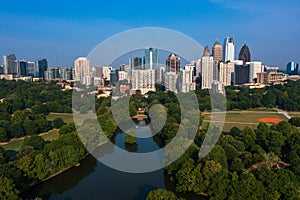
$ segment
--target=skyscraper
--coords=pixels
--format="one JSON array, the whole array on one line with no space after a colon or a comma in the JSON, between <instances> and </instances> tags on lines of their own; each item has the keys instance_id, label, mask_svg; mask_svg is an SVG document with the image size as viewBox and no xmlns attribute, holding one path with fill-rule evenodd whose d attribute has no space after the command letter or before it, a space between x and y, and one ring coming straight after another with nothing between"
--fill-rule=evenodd
<instances>
[{"instance_id":1,"label":"skyscraper","mask_svg":"<svg viewBox=\"0 0 300 200\"><path fill-rule=\"evenodd\" d=\"M166 61L166 72L175 72L177 74L181 73L180 72L180 57L173 53L169 55Z\"/></svg>"},{"instance_id":2,"label":"skyscraper","mask_svg":"<svg viewBox=\"0 0 300 200\"><path fill-rule=\"evenodd\" d=\"M177 74L174 72L167 72L165 75L165 80L164 78L165 86L165 87L167 91L171 91L177 93L178 89L177 91L178 79L178 74Z\"/></svg>"},{"instance_id":3,"label":"skyscraper","mask_svg":"<svg viewBox=\"0 0 300 200\"><path fill-rule=\"evenodd\" d=\"M11 74L14 72L12 72L15 65L16 58L15 54L9 54L11 55L3 56L3 62L4 74Z\"/></svg>"},{"instance_id":4,"label":"skyscraper","mask_svg":"<svg viewBox=\"0 0 300 200\"><path fill-rule=\"evenodd\" d=\"M133 70L132 73L132 89L135 90L140 90L142 94L145 94L150 91L155 91L155 70L149 69L145 70Z\"/></svg>"},{"instance_id":5,"label":"skyscraper","mask_svg":"<svg viewBox=\"0 0 300 200\"><path fill-rule=\"evenodd\" d=\"M79 81L81 83L86 85L90 85L91 83L91 73L92 73L90 65L90 60L84 57L80 57L74 61L75 71L75 81Z\"/></svg>"},{"instance_id":6,"label":"skyscraper","mask_svg":"<svg viewBox=\"0 0 300 200\"><path fill-rule=\"evenodd\" d=\"M203 90L204 89L211 88L211 85L213 81L213 69L214 63L212 55L207 57L202 57L201 62L201 67L200 71L202 82L201 86Z\"/></svg>"},{"instance_id":7,"label":"skyscraper","mask_svg":"<svg viewBox=\"0 0 300 200\"><path fill-rule=\"evenodd\" d=\"M28 62L27 70L27 74L30 76L35 77L35 71L36 67L35 66L35 62Z\"/></svg>"},{"instance_id":8,"label":"skyscraper","mask_svg":"<svg viewBox=\"0 0 300 200\"><path fill-rule=\"evenodd\" d=\"M217 65L219 65L219 82L225 86L229 86L235 81L233 80L234 74L234 66L235 66L233 62L229 62L223 63L225 62L221 62Z\"/></svg>"},{"instance_id":9,"label":"skyscraper","mask_svg":"<svg viewBox=\"0 0 300 200\"><path fill-rule=\"evenodd\" d=\"M185 93L196 89L195 81L193 83L194 65L189 64L185 66L183 70L181 70L180 77L180 83L179 83L181 87L181 92Z\"/></svg>"},{"instance_id":10,"label":"skyscraper","mask_svg":"<svg viewBox=\"0 0 300 200\"><path fill-rule=\"evenodd\" d=\"M222 61L223 48L221 44L220 44L218 39L217 39L213 47L212 51L213 59L214 57L214 62L217 63Z\"/></svg>"},{"instance_id":11,"label":"skyscraper","mask_svg":"<svg viewBox=\"0 0 300 200\"><path fill-rule=\"evenodd\" d=\"M287 65L286 69L286 73L290 75L298 75L299 65L298 63L294 62L289 62Z\"/></svg>"},{"instance_id":12,"label":"skyscraper","mask_svg":"<svg viewBox=\"0 0 300 200\"><path fill-rule=\"evenodd\" d=\"M37 60L36 61L36 65L35 63L36 71L36 76L39 77L44 78L42 79L46 78L44 76L45 72L48 68L48 64L47 59L42 58Z\"/></svg>"},{"instance_id":13,"label":"skyscraper","mask_svg":"<svg viewBox=\"0 0 300 200\"><path fill-rule=\"evenodd\" d=\"M249 83L256 82L257 82L257 78L258 78L257 74L260 73L264 72L264 65L263 67L262 62L248 62L245 64L249 66Z\"/></svg>"},{"instance_id":14,"label":"skyscraper","mask_svg":"<svg viewBox=\"0 0 300 200\"><path fill-rule=\"evenodd\" d=\"M135 58L131 58L130 61L131 69L134 70L143 69L143 67L142 58L138 57L133 57Z\"/></svg>"},{"instance_id":15,"label":"skyscraper","mask_svg":"<svg viewBox=\"0 0 300 200\"><path fill-rule=\"evenodd\" d=\"M110 72L110 86L112 87L116 87L117 83L119 80L119 70L117 69L112 69Z\"/></svg>"},{"instance_id":16,"label":"skyscraper","mask_svg":"<svg viewBox=\"0 0 300 200\"><path fill-rule=\"evenodd\" d=\"M234 39L233 37L229 38L230 37L226 37L224 41L223 54L223 61L225 62L232 61L236 60L234 59L235 55L234 57L235 54Z\"/></svg>"},{"instance_id":17,"label":"skyscraper","mask_svg":"<svg viewBox=\"0 0 300 200\"><path fill-rule=\"evenodd\" d=\"M250 50L246 43L245 43L241 49L239 55L239 60L243 60L244 65L248 62L252 61L251 60L251 55Z\"/></svg>"},{"instance_id":18,"label":"skyscraper","mask_svg":"<svg viewBox=\"0 0 300 200\"><path fill-rule=\"evenodd\" d=\"M210 56L210 51L208 46L207 45L204 49L203 56L207 57Z\"/></svg>"},{"instance_id":19,"label":"skyscraper","mask_svg":"<svg viewBox=\"0 0 300 200\"><path fill-rule=\"evenodd\" d=\"M27 76L27 72L28 64L25 60L16 60L15 63L14 69L12 73L18 76Z\"/></svg>"},{"instance_id":20,"label":"skyscraper","mask_svg":"<svg viewBox=\"0 0 300 200\"><path fill-rule=\"evenodd\" d=\"M142 68L147 69L152 69L157 70L158 68L158 50L156 49L151 48L148 48L146 49L145 50L144 63L144 67Z\"/></svg>"}]
</instances>

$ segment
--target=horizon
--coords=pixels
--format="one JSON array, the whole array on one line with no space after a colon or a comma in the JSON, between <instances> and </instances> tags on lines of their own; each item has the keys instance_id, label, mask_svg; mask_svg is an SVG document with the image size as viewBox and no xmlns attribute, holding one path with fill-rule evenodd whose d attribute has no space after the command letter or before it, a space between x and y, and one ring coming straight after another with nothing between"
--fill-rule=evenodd
<instances>
[{"instance_id":1,"label":"horizon","mask_svg":"<svg viewBox=\"0 0 300 200\"><path fill-rule=\"evenodd\" d=\"M0 52L1 56L13 53L20 59L31 61L41 57L46 58L49 63L49 67L59 66L63 67L72 66L75 59L81 56L86 56L96 45L113 35L131 29L141 27L163 27L181 32L189 36L204 46L209 45L210 51L217 37L222 45L224 38L232 35L235 39L235 58L246 41L250 49L253 61L259 61L266 65L279 67L284 70L289 61L300 62L299 56L300 48L296 43L300 38L299 34L300 28L297 21L297 17L300 13L300 2L290 0L287 4L280 1L264 2L247 0L236 2L229 0L207 0L199 2L188 1L184 3L170 1L146 3L137 1L128 2L118 2L118 6L111 2L91 2L85 7L75 2L71 4L55 1L39 4L33 0L25 2L19 2L14 6L14 10L3 10L0 14L0 26L5 28L0 33L1 48ZM3 8L11 6L9 2L2 2ZM166 9L172 4L172 9ZM200 57L203 52L198 52Z\"/></svg>"}]
</instances>

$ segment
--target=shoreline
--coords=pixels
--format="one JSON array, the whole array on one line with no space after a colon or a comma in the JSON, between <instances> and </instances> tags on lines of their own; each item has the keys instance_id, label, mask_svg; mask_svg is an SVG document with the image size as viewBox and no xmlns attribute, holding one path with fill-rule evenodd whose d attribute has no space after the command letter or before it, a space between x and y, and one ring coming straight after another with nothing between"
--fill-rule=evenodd
<instances>
[{"instance_id":1,"label":"shoreline","mask_svg":"<svg viewBox=\"0 0 300 200\"><path fill-rule=\"evenodd\" d=\"M74 168L79 167L80 167L82 161L84 161L88 156L92 155L91 153L87 152L82 159L79 160L76 164L72 166L66 167L55 173L47 177L42 180L38 181L39 182L30 183L26 189L22 191L19 191L22 193L26 191L31 189L31 188L43 183L64 173ZM96 147L98 148L103 145L107 143L107 141L101 143Z\"/></svg>"}]
</instances>

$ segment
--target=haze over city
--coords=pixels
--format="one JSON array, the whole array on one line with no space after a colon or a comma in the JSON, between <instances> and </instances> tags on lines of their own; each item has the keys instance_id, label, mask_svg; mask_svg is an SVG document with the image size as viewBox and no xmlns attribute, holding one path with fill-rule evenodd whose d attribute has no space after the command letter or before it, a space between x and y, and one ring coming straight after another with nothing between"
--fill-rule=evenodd
<instances>
[{"instance_id":1,"label":"haze over city","mask_svg":"<svg viewBox=\"0 0 300 200\"><path fill-rule=\"evenodd\" d=\"M79 56L85 56L99 43L113 35L126 30L139 27L151 26L169 28L183 33L191 37L204 46L208 45L211 49L217 37L222 43L226 36L235 36L236 55L245 41L249 45L253 60L262 61L265 65L278 66L283 70L289 61L299 62L299 56L300 48L298 44L300 27L296 25L299 14L299 1L267 1L247 0L241 1L223 0L187 1L183 2L177 1L161 1L143 2L139 1L123 2L108 1L72 2L51 1L41 4L37 1L30 0L25 2L18 2L12 6L10 1L2 2L2 8L13 8L11 9L2 9L0 16L0 41L1 45L0 54L4 55L15 53L18 59L34 60L40 57L48 58L49 66L72 66L75 59ZM203 52L198 52L200 57Z\"/></svg>"}]
</instances>

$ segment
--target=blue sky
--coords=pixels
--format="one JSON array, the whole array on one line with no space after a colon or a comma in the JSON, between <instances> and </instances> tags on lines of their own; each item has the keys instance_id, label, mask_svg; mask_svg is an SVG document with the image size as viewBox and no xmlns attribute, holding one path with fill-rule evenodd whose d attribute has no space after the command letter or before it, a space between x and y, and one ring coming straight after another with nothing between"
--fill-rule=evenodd
<instances>
[{"instance_id":1,"label":"blue sky","mask_svg":"<svg viewBox=\"0 0 300 200\"><path fill-rule=\"evenodd\" d=\"M300 27L299 23L300 11L300 0L288 0L284 1L276 0L271 1L251 0L194 0L176 1L164 0L140 1L136 0L128 1L59 1L55 0L49 1L42 1L29 0L25 1L1 1L0 22L0 55L15 53L18 59L34 60L35 58L44 57L48 58L50 66L72 66L75 58L79 56L85 56L99 43L112 35L129 29L148 26L170 28L188 35L204 46L207 45L211 48L217 37L223 42L225 36L234 36L236 43L236 54L246 40L250 48L253 60L263 61L265 64L283 67L290 61L300 61Z\"/></svg>"}]
</instances>

